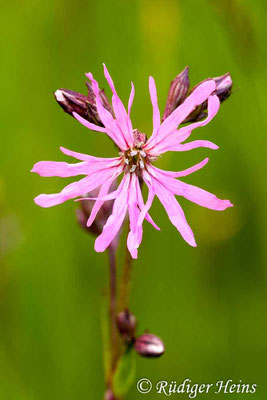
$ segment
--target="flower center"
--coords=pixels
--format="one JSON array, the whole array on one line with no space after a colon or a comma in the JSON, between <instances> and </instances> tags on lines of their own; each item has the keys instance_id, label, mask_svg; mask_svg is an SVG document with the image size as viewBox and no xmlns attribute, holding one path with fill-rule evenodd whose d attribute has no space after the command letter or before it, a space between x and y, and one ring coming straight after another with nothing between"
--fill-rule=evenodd
<instances>
[{"instance_id":1,"label":"flower center","mask_svg":"<svg viewBox=\"0 0 267 400\"><path fill-rule=\"evenodd\" d=\"M125 163L129 172L133 172L137 169L144 169L145 165L145 161L146 155L145 151L141 150L143 149L141 148L134 147L130 149L123 153L124 160L124 164Z\"/></svg>"},{"instance_id":2,"label":"flower center","mask_svg":"<svg viewBox=\"0 0 267 400\"><path fill-rule=\"evenodd\" d=\"M134 144L132 148L130 148L124 152L120 152L119 155L123 157L123 161L125 165L126 170L129 172L135 172L135 171L140 173L145 167L145 163L149 161L156 161L157 157L147 154L142 147L146 144L147 138L145 134L134 128L133 132L134 140Z\"/></svg>"}]
</instances>

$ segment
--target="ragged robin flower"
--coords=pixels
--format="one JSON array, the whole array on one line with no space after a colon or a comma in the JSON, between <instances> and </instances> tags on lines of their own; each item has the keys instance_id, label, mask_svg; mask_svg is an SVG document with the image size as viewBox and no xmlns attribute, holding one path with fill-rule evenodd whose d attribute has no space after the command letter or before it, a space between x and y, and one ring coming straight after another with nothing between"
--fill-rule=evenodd
<instances>
[{"instance_id":1,"label":"ragged robin flower","mask_svg":"<svg viewBox=\"0 0 267 400\"><path fill-rule=\"evenodd\" d=\"M35 203L42 207L51 207L72 199L80 197L99 187L99 192L87 222L88 227L92 224L98 212L106 200L114 200L112 212L103 228L102 232L95 241L95 250L102 253L110 244L120 229L127 215L129 216L130 226L127 242L128 248L133 258L137 258L137 250L141 242L143 233L142 225L145 218L156 229L160 230L149 214L149 210L156 195L165 209L171 222L178 230L186 242L192 246L196 246L194 235L186 219L183 211L175 196L181 196L201 206L214 210L223 210L233 205L227 200L221 200L211 193L192 185L187 184L179 179L188 175L204 167L209 162L207 158L195 165L185 170L177 172L162 170L154 166L157 158L167 151L185 151L201 147L213 149L219 148L215 144L204 140L196 140L184 143L196 128L206 125L218 112L221 103L216 93L216 83L213 79L209 79L198 85L186 99L166 117L162 124L158 106L155 82L153 78L149 77L149 88L153 110L153 132L149 138L143 133L133 128L130 116L134 95L134 87L132 83L127 112L117 93L113 82L104 64L104 73L113 94L112 99L113 114L103 104L98 83L91 73L86 74L91 83L97 112L103 126L97 125L85 119L74 111L73 116L85 126L91 130L105 133L112 139L119 149L118 157L111 158L101 158L71 151L61 147L62 152L81 161L75 164L63 162L42 161L35 164L32 171L44 177L52 176L69 177L84 175L85 177L66 186L59 194L41 194L35 198ZM192 123L179 129L179 125L200 105L207 101L207 116L205 120ZM145 204L141 190L141 181L148 186L148 197ZM112 182L122 174L121 182L116 190L109 192Z\"/></svg>"}]
</instances>

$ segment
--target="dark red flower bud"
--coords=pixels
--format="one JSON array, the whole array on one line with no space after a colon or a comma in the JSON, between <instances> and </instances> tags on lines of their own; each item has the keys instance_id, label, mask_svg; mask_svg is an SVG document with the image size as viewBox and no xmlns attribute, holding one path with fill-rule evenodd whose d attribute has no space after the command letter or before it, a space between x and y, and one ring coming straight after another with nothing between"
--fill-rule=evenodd
<instances>
[{"instance_id":1,"label":"dark red flower bud","mask_svg":"<svg viewBox=\"0 0 267 400\"><path fill-rule=\"evenodd\" d=\"M95 97L93 92L92 87L90 82L86 82L88 90L88 95L86 96L80 93L73 91L65 89L58 89L54 94L56 99L58 103L67 114L73 115L73 111L77 113L85 119L92 123L102 126L103 125L98 115L96 106ZM104 90L100 90L99 94L103 105L107 110L113 114L113 110L105 93Z\"/></svg>"},{"instance_id":2,"label":"dark red flower bud","mask_svg":"<svg viewBox=\"0 0 267 400\"><path fill-rule=\"evenodd\" d=\"M219 99L221 103L227 99L230 96L233 83L231 77L229 73L227 73L223 75L218 77L212 78L208 78L202 81L191 90L189 94L190 94L200 85L205 82L209 80L213 80L216 84L216 88L214 92L219 98ZM207 116L207 101L206 101L197 107L195 109L182 123L195 122L202 120L205 117Z\"/></svg>"},{"instance_id":3,"label":"dark red flower bud","mask_svg":"<svg viewBox=\"0 0 267 400\"><path fill-rule=\"evenodd\" d=\"M111 389L107 389L104 396L104 400L116 400L115 396L112 391Z\"/></svg>"},{"instance_id":4,"label":"dark red flower bud","mask_svg":"<svg viewBox=\"0 0 267 400\"><path fill-rule=\"evenodd\" d=\"M146 357L159 357L165 352L165 348L164 344L160 338L155 335L147 333L145 333L137 338L134 345L135 351L140 355Z\"/></svg>"},{"instance_id":5,"label":"dark red flower bud","mask_svg":"<svg viewBox=\"0 0 267 400\"><path fill-rule=\"evenodd\" d=\"M187 66L171 83L170 88L168 94L167 101L164 113L162 119L163 122L179 105L183 103L187 96L191 94L200 84L211 79L216 83L216 88L214 92L219 98L221 103L229 97L231 93L233 83L229 72L221 76L213 78L208 78L202 81L197 85L189 92L189 69ZM196 122L201 120L207 116L207 100L205 102L196 107L186 119L181 123Z\"/></svg>"},{"instance_id":6,"label":"dark red flower bud","mask_svg":"<svg viewBox=\"0 0 267 400\"><path fill-rule=\"evenodd\" d=\"M118 314L117 319L117 326L120 333L123 337L127 343L128 343L132 342L135 337L136 327L137 324L136 317L127 309Z\"/></svg>"},{"instance_id":7,"label":"dark red flower bud","mask_svg":"<svg viewBox=\"0 0 267 400\"><path fill-rule=\"evenodd\" d=\"M163 122L185 99L188 93L189 89L189 78L188 71L189 73L189 68L188 66L178 75L177 75L175 79L171 82L168 94L167 101L162 119Z\"/></svg>"},{"instance_id":8,"label":"dark red flower bud","mask_svg":"<svg viewBox=\"0 0 267 400\"><path fill-rule=\"evenodd\" d=\"M63 110L71 115L74 111L76 112L84 118L87 117L88 111L87 102L88 104L88 99L85 95L72 91L65 89L58 89L54 94L55 97L58 103L63 109Z\"/></svg>"},{"instance_id":9,"label":"dark red flower bud","mask_svg":"<svg viewBox=\"0 0 267 400\"><path fill-rule=\"evenodd\" d=\"M229 73L226 73L225 75L213 78L211 78L215 81L216 85L216 90L215 92L216 94L219 98L221 103L227 99L231 94L231 92L233 84L232 79Z\"/></svg>"}]
</instances>

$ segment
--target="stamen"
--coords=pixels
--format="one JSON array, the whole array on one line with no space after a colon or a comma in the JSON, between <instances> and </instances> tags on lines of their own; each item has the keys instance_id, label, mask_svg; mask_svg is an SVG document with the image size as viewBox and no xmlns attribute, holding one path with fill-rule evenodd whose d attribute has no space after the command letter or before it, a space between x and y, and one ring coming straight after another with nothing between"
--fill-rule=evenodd
<instances>
[{"instance_id":1,"label":"stamen","mask_svg":"<svg viewBox=\"0 0 267 400\"><path fill-rule=\"evenodd\" d=\"M158 160L158 156L149 156L149 160L153 162L153 161L157 161Z\"/></svg>"},{"instance_id":2,"label":"stamen","mask_svg":"<svg viewBox=\"0 0 267 400\"><path fill-rule=\"evenodd\" d=\"M131 172L143 170L145 169L146 159L150 160L150 156L146 154L146 152L140 148L136 147L134 147L129 149L123 153L123 160L127 171L133 173Z\"/></svg>"},{"instance_id":3,"label":"stamen","mask_svg":"<svg viewBox=\"0 0 267 400\"><path fill-rule=\"evenodd\" d=\"M133 165L129 171L130 172L134 172L137 166L138 165Z\"/></svg>"}]
</instances>

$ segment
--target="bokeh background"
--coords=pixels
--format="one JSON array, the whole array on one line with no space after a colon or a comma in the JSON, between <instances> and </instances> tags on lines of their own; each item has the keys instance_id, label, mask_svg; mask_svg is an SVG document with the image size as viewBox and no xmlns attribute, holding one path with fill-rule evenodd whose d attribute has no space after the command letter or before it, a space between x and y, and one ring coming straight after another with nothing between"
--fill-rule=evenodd
<instances>
[{"instance_id":1,"label":"bokeh background","mask_svg":"<svg viewBox=\"0 0 267 400\"><path fill-rule=\"evenodd\" d=\"M243 399L267 399L266 367L267 352L266 339L266 230L267 222L266 199L266 94L267 36L266 25L267 3L262 0L156 0L108 1L18 0L1 4L1 125L0 212L0 400L70 400L101 399L104 388L101 350L100 311L103 294L107 284L107 255L94 253L93 238L80 229L75 220L73 202L49 209L41 209L32 202L35 195L59 191L68 180L40 177L30 173L33 164L40 160L68 160L59 150L59 146L99 156L115 155L113 144L103 134L90 132L61 110L54 100L52 91L62 87L86 93L84 72L92 71L103 87L107 88L102 69L102 61L107 64L123 101L128 99L131 79L135 82L136 94L132 114L135 127L147 133L151 132L151 107L148 92L148 75L153 75L157 82L160 107L163 111L170 81L186 66L190 65L190 78L193 86L206 77L217 76L230 71L234 81L234 92L211 123L193 134L203 139L212 140L221 147L218 151L200 149L185 153L167 153L157 164L163 168L177 170L188 167L208 156L211 160L206 167L186 180L232 201L236 206L224 212L211 211L180 200L195 234L199 247L190 249L170 223L161 205L156 200L151 213L162 229L159 233L146 223L138 260L134 264L131 306L138 318L140 333L146 328L164 338L167 353L158 360L137 359L137 380L145 376L154 382L164 379L180 382L189 377L194 382L215 382L222 379L259 384L255 395L239 395ZM142 399L134 384L127 398ZM211 394L199 396L206 399L238 396ZM157 395L151 392L145 398L154 400Z\"/></svg>"}]
</instances>

